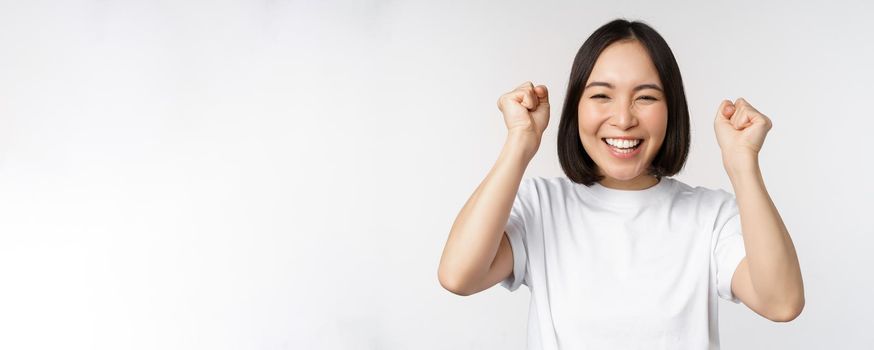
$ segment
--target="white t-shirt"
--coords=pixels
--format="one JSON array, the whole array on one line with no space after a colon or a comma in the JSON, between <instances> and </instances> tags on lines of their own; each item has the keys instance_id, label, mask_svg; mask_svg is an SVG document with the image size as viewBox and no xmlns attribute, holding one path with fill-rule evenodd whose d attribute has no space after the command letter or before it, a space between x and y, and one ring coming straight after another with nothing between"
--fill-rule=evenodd
<instances>
[{"instance_id":1,"label":"white t-shirt","mask_svg":"<svg viewBox=\"0 0 874 350\"><path fill-rule=\"evenodd\" d=\"M745 252L735 195L725 191L690 186L676 179L663 177L658 184L644 190L634 191L611 189L596 183L590 187L572 182L566 177L545 178L535 177L522 179L505 229L514 255L514 271L501 285L513 292L523 283L531 292L527 341L529 350L610 349L719 349L717 296L735 303L741 303L731 292L731 279Z\"/></svg>"}]
</instances>

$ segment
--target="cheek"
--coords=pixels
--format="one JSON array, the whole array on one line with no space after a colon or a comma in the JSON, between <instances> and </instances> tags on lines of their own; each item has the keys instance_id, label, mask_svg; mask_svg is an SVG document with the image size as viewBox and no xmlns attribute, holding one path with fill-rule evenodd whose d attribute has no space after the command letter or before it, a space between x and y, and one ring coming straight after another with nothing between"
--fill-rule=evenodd
<instances>
[{"instance_id":1,"label":"cheek","mask_svg":"<svg viewBox=\"0 0 874 350\"><path fill-rule=\"evenodd\" d=\"M652 145L656 146L651 152L655 152L660 149L665 139L667 127L667 109L664 107L660 108L653 106L655 107L639 113L641 124L646 123L645 127L652 138Z\"/></svg>"},{"instance_id":2,"label":"cheek","mask_svg":"<svg viewBox=\"0 0 874 350\"><path fill-rule=\"evenodd\" d=\"M638 109L638 116L641 120L645 120L652 130L665 129L667 125L667 107L663 106L654 106L642 108Z\"/></svg>"},{"instance_id":3,"label":"cheek","mask_svg":"<svg viewBox=\"0 0 874 350\"><path fill-rule=\"evenodd\" d=\"M604 116L608 115L605 107L592 104L582 104L578 109L578 122L580 131L586 134L595 134L600 126L606 118Z\"/></svg>"},{"instance_id":4,"label":"cheek","mask_svg":"<svg viewBox=\"0 0 874 350\"><path fill-rule=\"evenodd\" d=\"M662 118L666 120L667 114L667 106L663 103L657 103L650 105L641 105L637 106L637 111L639 116L648 118L649 119L653 119Z\"/></svg>"}]
</instances>

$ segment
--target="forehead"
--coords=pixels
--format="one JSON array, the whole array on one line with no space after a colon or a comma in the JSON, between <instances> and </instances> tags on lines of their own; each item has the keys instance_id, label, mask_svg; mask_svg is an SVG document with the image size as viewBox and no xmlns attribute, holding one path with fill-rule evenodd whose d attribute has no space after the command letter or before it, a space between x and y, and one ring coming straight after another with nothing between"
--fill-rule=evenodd
<instances>
[{"instance_id":1,"label":"forehead","mask_svg":"<svg viewBox=\"0 0 874 350\"><path fill-rule=\"evenodd\" d=\"M661 85L657 70L645 47L638 40L621 40L613 43L603 50L599 56L585 85L593 81L601 81L611 83L618 88L634 86L645 83L653 83Z\"/></svg>"}]
</instances>

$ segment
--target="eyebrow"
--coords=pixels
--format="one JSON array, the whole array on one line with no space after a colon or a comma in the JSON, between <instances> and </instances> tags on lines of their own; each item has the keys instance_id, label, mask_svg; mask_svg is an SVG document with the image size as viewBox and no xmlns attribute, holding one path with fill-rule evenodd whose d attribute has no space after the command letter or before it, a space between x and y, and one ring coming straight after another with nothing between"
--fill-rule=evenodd
<instances>
[{"instance_id":1,"label":"eyebrow","mask_svg":"<svg viewBox=\"0 0 874 350\"><path fill-rule=\"evenodd\" d=\"M656 84L643 84L635 87L632 91L635 92L645 89L654 89L663 92L662 88L661 88ZM611 84L606 82L595 81L587 85L584 89L588 89L589 87L596 86L602 86L613 89L615 87Z\"/></svg>"}]
</instances>

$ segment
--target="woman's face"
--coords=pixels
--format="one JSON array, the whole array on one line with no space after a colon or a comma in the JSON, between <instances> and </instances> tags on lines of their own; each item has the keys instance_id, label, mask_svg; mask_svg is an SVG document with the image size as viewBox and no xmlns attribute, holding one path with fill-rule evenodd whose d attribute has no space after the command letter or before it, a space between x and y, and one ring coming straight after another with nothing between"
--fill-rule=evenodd
<instances>
[{"instance_id":1,"label":"woman's face","mask_svg":"<svg viewBox=\"0 0 874 350\"><path fill-rule=\"evenodd\" d=\"M637 40L624 40L613 43L603 50L595 64L583 91L578 108L579 133L584 149L596 164L599 173L605 177L600 183L606 187L629 190L645 189L657 183L656 177L647 174L647 169L663 143L667 124L667 105L658 73L645 48ZM609 145L607 140L618 145L614 146Z\"/></svg>"}]
</instances>

